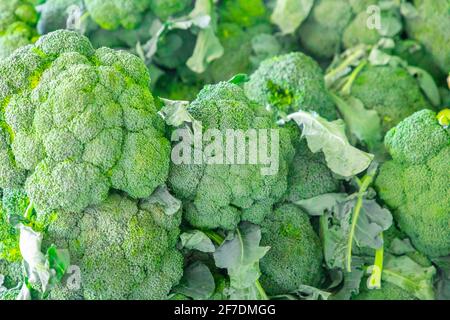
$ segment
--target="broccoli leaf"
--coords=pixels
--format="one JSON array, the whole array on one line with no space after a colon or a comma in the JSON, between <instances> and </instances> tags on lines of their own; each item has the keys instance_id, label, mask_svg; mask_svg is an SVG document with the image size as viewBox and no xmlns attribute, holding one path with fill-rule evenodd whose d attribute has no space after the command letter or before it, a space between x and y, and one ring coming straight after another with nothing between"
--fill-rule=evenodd
<instances>
[{"instance_id":1,"label":"broccoli leaf","mask_svg":"<svg viewBox=\"0 0 450 320\"><path fill-rule=\"evenodd\" d=\"M265 294L259 284L258 280L261 274L259 267L259 261L268 251L270 247L260 247L261 233L259 226L244 221L236 230L234 236L231 240L227 240L218 248L214 254L215 263L217 267L227 269L230 280L230 284L229 295L232 300L241 299L266 299Z\"/></svg>"},{"instance_id":2,"label":"broccoli leaf","mask_svg":"<svg viewBox=\"0 0 450 320\"><path fill-rule=\"evenodd\" d=\"M351 133L360 141L364 143L372 150L379 144L380 144L382 139L381 131L381 121L378 113L374 110L369 110L365 108L363 103L358 99L350 96L343 98L333 94L331 94L339 111L349 128Z\"/></svg>"},{"instance_id":3,"label":"broccoli leaf","mask_svg":"<svg viewBox=\"0 0 450 320\"><path fill-rule=\"evenodd\" d=\"M279 27L283 34L290 34L295 32L296 30L303 22L308 16L314 4L314 0L277 0L276 5L273 12L271 17L271 21Z\"/></svg>"},{"instance_id":4,"label":"broccoli leaf","mask_svg":"<svg viewBox=\"0 0 450 320\"><path fill-rule=\"evenodd\" d=\"M433 280L436 273L436 270L434 266L427 267L423 267L407 256L396 257L388 254L385 260L385 264L382 275L383 280L392 283L416 296L418 299L425 300L435 300L435 295L433 285Z\"/></svg>"},{"instance_id":5,"label":"broccoli leaf","mask_svg":"<svg viewBox=\"0 0 450 320\"><path fill-rule=\"evenodd\" d=\"M342 193L331 193L327 194L320 195L309 199L300 200L294 203L306 211L309 215L314 216L319 216L323 215L325 211L332 211L335 206L339 203L344 201L348 198L348 194Z\"/></svg>"},{"instance_id":6,"label":"broccoli leaf","mask_svg":"<svg viewBox=\"0 0 450 320\"><path fill-rule=\"evenodd\" d=\"M182 205L181 201L172 196L169 192L166 186L159 186L150 197L147 201L148 204L156 204L160 206L163 210L165 214L170 216L175 214L180 210Z\"/></svg>"},{"instance_id":7,"label":"broccoli leaf","mask_svg":"<svg viewBox=\"0 0 450 320\"><path fill-rule=\"evenodd\" d=\"M204 300L210 298L214 294L215 290L215 284L213 276L207 266L200 262L196 261L187 267L184 271L184 275L180 281L179 285L174 288L174 292L187 296L195 300Z\"/></svg>"},{"instance_id":8,"label":"broccoli leaf","mask_svg":"<svg viewBox=\"0 0 450 320\"><path fill-rule=\"evenodd\" d=\"M331 294L330 292L324 291L314 287L306 285L301 285L299 288L292 292L288 294L273 296L275 297L271 297L271 299L277 299L298 300L328 300Z\"/></svg>"},{"instance_id":9,"label":"broccoli leaf","mask_svg":"<svg viewBox=\"0 0 450 320\"><path fill-rule=\"evenodd\" d=\"M210 253L215 252L215 247L210 238L206 234L201 231L197 230L192 230L184 233L180 235L181 243L183 247L192 250L194 249L203 252Z\"/></svg>"},{"instance_id":10,"label":"broccoli leaf","mask_svg":"<svg viewBox=\"0 0 450 320\"><path fill-rule=\"evenodd\" d=\"M439 269L439 276L436 285L436 299L443 300L450 300L450 256L442 257L433 259L433 263L437 265Z\"/></svg>"},{"instance_id":11,"label":"broccoli leaf","mask_svg":"<svg viewBox=\"0 0 450 320\"><path fill-rule=\"evenodd\" d=\"M328 121L316 114L303 111L299 111L288 116L288 120L294 120L298 125L302 127L302 136L306 137L308 146L313 153L321 151L325 154L325 158L328 166L332 171L344 177L351 177L363 171L368 168L374 157L373 155L362 151L352 146L345 135L345 124L341 119L331 122Z\"/></svg>"},{"instance_id":12,"label":"broccoli leaf","mask_svg":"<svg viewBox=\"0 0 450 320\"><path fill-rule=\"evenodd\" d=\"M49 263L49 267L54 270L55 270L56 274L56 280L60 282L68 269L70 265L70 255L68 249L57 249L53 244L47 251L47 256Z\"/></svg>"},{"instance_id":13,"label":"broccoli leaf","mask_svg":"<svg viewBox=\"0 0 450 320\"><path fill-rule=\"evenodd\" d=\"M189 113L187 109L189 102L187 101L176 101L159 98L164 103L164 107L158 112L169 126L179 127L185 123L190 123L194 121L193 117Z\"/></svg>"},{"instance_id":14,"label":"broccoli leaf","mask_svg":"<svg viewBox=\"0 0 450 320\"><path fill-rule=\"evenodd\" d=\"M352 267L352 271L343 273L337 270L335 271L340 273L343 280L340 289L335 293L328 298L331 300L348 300L354 295L358 294L362 279L364 275L364 271L358 267Z\"/></svg>"},{"instance_id":15,"label":"broccoli leaf","mask_svg":"<svg viewBox=\"0 0 450 320\"><path fill-rule=\"evenodd\" d=\"M198 35L196 44L192 55L187 61L186 65L193 71L197 73L203 73L211 62L219 58L224 54L224 50L212 27L210 27L201 30Z\"/></svg>"},{"instance_id":16,"label":"broccoli leaf","mask_svg":"<svg viewBox=\"0 0 450 320\"><path fill-rule=\"evenodd\" d=\"M432 76L427 72L423 69L411 66L407 66L407 69L410 74L416 78L420 87L432 104L436 107L440 106L441 100L439 90Z\"/></svg>"},{"instance_id":17,"label":"broccoli leaf","mask_svg":"<svg viewBox=\"0 0 450 320\"><path fill-rule=\"evenodd\" d=\"M390 228L393 222L393 217L389 210L383 208L374 200L369 200L365 199L363 203L358 221L356 227L355 239L358 243L359 246L369 247L375 249L380 249L383 245L382 232Z\"/></svg>"}]
</instances>

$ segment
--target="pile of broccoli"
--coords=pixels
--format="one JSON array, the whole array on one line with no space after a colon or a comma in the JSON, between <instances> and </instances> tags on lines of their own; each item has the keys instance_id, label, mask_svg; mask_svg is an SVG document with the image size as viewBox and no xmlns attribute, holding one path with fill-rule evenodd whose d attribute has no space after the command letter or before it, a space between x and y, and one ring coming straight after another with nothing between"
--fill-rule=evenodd
<instances>
[{"instance_id":1,"label":"pile of broccoli","mask_svg":"<svg viewBox=\"0 0 450 320\"><path fill-rule=\"evenodd\" d=\"M450 38L450 2L446 0L302 0L0 0L0 300L449 300L450 212Z\"/></svg>"}]
</instances>

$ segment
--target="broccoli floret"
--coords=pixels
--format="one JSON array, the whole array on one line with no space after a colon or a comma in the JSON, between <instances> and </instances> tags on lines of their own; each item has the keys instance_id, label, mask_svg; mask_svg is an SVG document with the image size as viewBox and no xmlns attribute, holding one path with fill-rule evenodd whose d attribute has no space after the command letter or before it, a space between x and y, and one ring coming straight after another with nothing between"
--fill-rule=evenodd
<instances>
[{"instance_id":1,"label":"broccoli floret","mask_svg":"<svg viewBox=\"0 0 450 320\"><path fill-rule=\"evenodd\" d=\"M450 254L450 216L449 212L450 202L450 188L448 183L450 176L449 164L450 152L450 133L439 124L435 113L430 110L422 110L409 117L387 133L385 140L385 145L394 159L383 164L375 184L380 197L393 211L394 216L401 230L409 236L417 249L430 257L444 256Z\"/></svg>"},{"instance_id":2,"label":"broccoli floret","mask_svg":"<svg viewBox=\"0 0 450 320\"><path fill-rule=\"evenodd\" d=\"M79 267L81 277L81 288L65 284L73 274L68 274L69 278L63 279L62 284L53 290L50 294L49 299L80 298L91 300L130 299L166 299L173 285L177 284L183 273L183 258L180 252L175 248L179 233L179 226L181 222L181 212L169 216L158 205L145 200L140 203L118 194L113 194L99 206L87 208L83 213L59 214L54 222L50 224L43 243L44 248L53 244L60 248L66 248L70 251L71 264Z\"/></svg>"},{"instance_id":3,"label":"broccoli floret","mask_svg":"<svg viewBox=\"0 0 450 320\"><path fill-rule=\"evenodd\" d=\"M185 219L192 225L199 228L215 228L234 229L241 220L259 223L271 212L272 205L281 199L286 190L288 165L293 158L293 148L287 131L279 129L279 169L277 174L271 175L261 175L262 164L221 164L207 165L190 164L172 165L169 177L169 184L177 196L185 201ZM224 135L227 129L243 130L254 129L277 129L270 114L257 105L249 101L240 87L233 84L223 82L216 85L205 86L199 94L196 100L192 102L188 109L195 119L202 122L203 129L219 129Z\"/></svg>"},{"instance_id":4,"label":"broccoli floret","mask_svg":"<svg viewBox=\"0 0 450 320\"><path fill-rule=\"evenodd\" d=\"M379 114L383 131L386 132L402 120L417 111L432 107L422 92L416 79L408 73L406 69L400 66L390 66L392 65L379 66L367 65L357 76L351 88L351 95L361 100L367 109L374 109Z\"/></svg>"},{"instance_id":5,"label":"broccoli floret","mask_svg":"<svg viewBox=\"0 0 450 320\"><path fill-rule=\"evenodd\" d=\"M414 296L405 290L395 285L388 282L382 281L381 289L375 289L371 290L367 288L367 287L363 285L359 294L351 299L356 300L417 300ZM364 280L362 283L365 284Z\"/></svg>"},{"instance_id":6,"label":"broccoli floret","mask_svg":"<svg viewBox=\"0 0 450 320\"><path fill-rule=\"evenodd\" d=\"M87 38L75 32L60 30L41 37L35 46L24 47L0 63L0 104L5 108L0 114L2 133L0 157L8 161L0 164L0 186L15 188L25 183L25 190L39 213L59 209L72 212L80 212L88 206L98 204L106 198L110 188L124 191L134 198L145 198L167 179L169 165L170 144L163 135L163 121L157 114L152 95L149 90L150 78L145 64L137 57L128 53L105 48L94 50Z\"/></svg>"},{"instance_id":7,"label":"broccoli floret","mask_svg":"<svg viewBox=\"0 0 450 320\"><path fill-rule=\"evenodd\" d=\"M322 278L322 266L323 256L319 238L314 231L309 220L309 216L294 205L287 204L275 209L271 215L267 216L261 225L262 236L261 245L271 247L270 251L260 260L260 266L262 274L260 280L263 287L269 295L285 294L293 291L297 289L302 285L317 286Z\"/></svg>"},{"instance_id":8,"label":"broccoli floret","mask_svg":"<svg viewBox=\"0 0 450 320\"><path fill-rule=\"evenodd\" d=\"M265 106L271 106L284 113L291 113L299 110L314 111L324 118L331 120L336 118L337 114L330 96L325 87L323 73L318 64L311 58L299 52L296 52L276 57L263 61L260 66L250 77L250 81L245 84L245 92L249 98Z\"/></svg>"},{"instance_id":9,"label":"broccoli floret","mask_svg":"<svg viewBox=\"0 0 450 320\"><path fill-rule=\"evenodd\" d=\"M295 138L296 143L294 143L296 152L293 160L289 168L288 183L288 187L286 195L286 200L292 202L312 198L323 194L335 192L339 191L340 183L333 175L331 171L327 166L325 160L324 155L320 153L313 154L308 147L306 141L301 139L298 127L294 129L297 131Z\"/></svg>"},{"instance_id":10,"label":"broccoli floret","mask_svg":"<svg viewBox=\"0 0 450 320\"><path fill-rule=\"evenodd\" d=\"M106 1L102 0L85 0L84 2L89 13L93 20L103 29L112 30L119 28L121 26L127 29L133 29L137 27L141 21L144 13L149 7L149 6L152 1L146 0L130 0L126 1L120 0L110 0Z\"/></svg>"},{"instance_id":11,"label":"broccoli floret","mask_svg":"<svg viewBox=\"0 0 450 320\"><path fill-rule=\"evenodd\" d=\"M31 1L23 0L0 0L0 59L6 58L18 48L31 43L37 39L37 33L35 27L38 19L38 15Z\"/></svg>"},{"instance_id":12,"label":"broccoli floret","mask_svg":"<svg viewBox=\"0 0 450 320\"><path fill-rule=\"evenodd\" d=\"M432 1L420 0L415 0L414 4L418 12L417 16L406 19L406 28L408 33L411 38L415 39L425 46L428 51L444 73L448 73L450 69L450 57L448 47L450 40L450 2L447 0L436 0Z\"/></svg>"},{"instance_id":13,"label":"broccoli floret","mask_svg":"<svg viewBox=\"0 0 450 320\"><path fill-rule=\"evenodd\" d=\"M266 7L263 0L228 0L226 1L222 1L219 8L219 13L221 22L233 23L237 24L242 27L248 27L253 26L259 23L266 22L268 16Z\"/></svg>"},{"instance_id":14,"label":"broccoli floret","mask_svg":"<svg viewBox=\"0 0 450 320\"><path fill-rule=\"evenodd\" d=\"M165 20L171 16L178 14L188 8L192 4L192 0L154 0L148 1L149 2L150 8L155 15L161 19Z\"/></svg>"},{"instance_id":15,"label":"broccoli floret","mask_svg":"<svg viewBox=\"0 0 450 320\"><path fill-rule=\"evenodd\" d=\"M302 25L299 31L300 40L304 48L310 52L315 56L322 58L332 58L340 49L342 35L346 27L350 22L353 16L353 12L350 4L346 1L324 0L318 0L314 6L307 20Z\"/></svg>"}]
</instances>

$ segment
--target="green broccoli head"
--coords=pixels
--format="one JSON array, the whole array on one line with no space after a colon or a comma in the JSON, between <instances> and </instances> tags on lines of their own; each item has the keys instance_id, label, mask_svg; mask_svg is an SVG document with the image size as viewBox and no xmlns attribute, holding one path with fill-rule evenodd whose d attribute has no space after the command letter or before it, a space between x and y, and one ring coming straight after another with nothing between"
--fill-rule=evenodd
<instances>
[{"instance_id":1,"label":"green broccoli head","mask_svg":"<svg viewBox=\"0 0 450 320\"><path fill-rule=\"evenodd\" d=\"M293 143L295 146L295 156L289 168L288 183L288 188L286 194L286 200L290 202L295 202L300 200L309 199L323 194L335 192L339 191L340 185L339 180L334 177L331 171L327 166L325 160L324 155L320 153L313 154L307 146L306 140L301 139L300 132L297 126L295 124L295 133L293 139Z\"/></svg>"},{"instance_id":2,"label":"green broccoli head","mask_svg":"<svg viewBox=\"0 0 450 320\"><path fill-rule=\"evenodd\" d=\"M318 64L311 58L299 52L296 52L276 57L263 61L258 69L250 76L250 81L245 84L245 92L249 98L265 106L270 106L284 113L291 113L299 110L314 111L324 118L331 120L336 118L337 114L333 103L325 87L323 73Z\"/></svg>"},{"instance_id":3,"label":"green broccoli head","mask_svg":"<svg viewBox=\"0 0 450 320\"><path fill-rule=\"evenodd\" d=\"M21 261L9 262L11 261L4 260L0 257L0 288L2 286L9 290L5 292L0 291L0 301L5 300L15 300L19 292L16 288L18 288L23 279L23 274L22 265ZM3 284L1 282L2 277L3 279Z\"/></svg>"},{"instance_id":4,"label":"green broccoli head","mask_svg":"<svg viewBox=\"0 0 450 320\"><path fill-rule=\"evenodd\" d=\"M323 255L319 238L312 228L308 215L295 206L288 204L281 206L274 210L272 214L266 217L261 226L262 236L261 245L271 247L270 251L260 260L260 267L262 274L260 280L263 287L269 295L275 295L288 293L297 289L302 285L318 286L322 276L322 269Z\"/></svg>"},{"instance_id":5,"label":"green broccoli head","mask_svg":"<svg viewBox=\"0 0 450 320\"><path fill-rule=\"evenodd\" d=\"M75 275L70 273L63 279L62 284L51 291L49 299L64 299L81 298L90 300L131 299L166 299L173 285L177 284L183 273L183 257L175 247L177 242L181 220L181 212L169 216L157 204L144 200L139 203L124 196L112 193L101 205L88 208L83 213L63 214L58 214L54 222L49 225L43 244L44 248L53 244L60 248L66 248L70 251L71 265L79 267L81 282L80 288L69 284L74 284L70 279Z\"/></svg>"},{"instance_id":6,"label":"green broccoli head","mask_svg":"<svg viewBox=\"0 0 450 320\"><path fill-rule=\"evenodd\" d=\"M268 12L263 0L228 0L226 1L222 1L219 8L219 14L221 22L233 23L237 24L242 27L248 27L253 26L259 23L266 22L268 17Z\"/></svg>"},{"instance_id":7,"label":"green broccoli head","mask_svg":"<svg viewBox=\"0 0 450 320\"><path fill-rule=\"evenodd\" d=\"M106 1L102 0L85 0L84 2L87 10L94 21L103 29L112 30L119 28L121 26L127 29L135 29L140 23L144 13L149 7L149 6L152 1L146 0L130 0L126 1L120 0L110 0Z\"/></svg>"},{"instance_id":8,"label":"green broccoli head","mask_svg":"<svg viewBox=\"0 0 450 320\"><path fill-rule=\"evenodd\" d=\"M206 85L189 107L189 111L197 121L201 121L204 129L218 129L223 136L227 129L241 130L243 134L250 129L276 129L279 134L279 161L278 173L271 175L262 175L261 168L267 166L260 164L222 164L188 164L172 165L169 177L169 184L176 195L185 201L185 218L192 225L199 228L215 228L234 229L241 220L248 221L258 224L271 212L272 205L282 198L286 190L288 165L293 158L293 150L288 132L283 129L277 129L270 114L257 105L249 101L240 87L233 84L223 82L216 85Z\"/></svg>"},{"instance_id":9,"label":"green broccoli head","mask_svg":"<svg viewBox=\"0 0 450 320\"><path fill-rule=\"evenodd\" d=\"M381 66L376 66L368 65L359 73L351 88L351 94L355 97L361 100L366 108L376 110L380 117L383 132L386 132L402 120L417 111L432 107L422 92L416 79L408 73L406 69L400 66L393 66L389 65Z\"/></svg>"},{"instance_id":10,"label":"green broccoli head","mask_svg":"<svg viewBox=\"0 0 450 320\"><path fill-rule=\"evenodd\" d=\"M150 8L155 15L160 19L165 20L171 16L175 15L187 9L192 4L192 0L152 0L148 1Z\"/></svg>"},{"instance_id":11,"label":"green broccoli head","mask_svg":"<svg viewBox=\"0 0 450 320\"><path fill-rule=\"evenodd\" d=\"M405 290L395 285L388 282L383 281L382 284L381 289L374 289L370 290L365 286L363 285L359 294L351 299L355 300L416 300L415 296L411 294Z\"/></svg>"},{"instance_id":12,"label":"green broccoli head","mask_svg":"<svg viewBox=\"0 0 450 320\"><path fill-rule=\"evenodd\" d=\"M0 164L0 186L14 188L24 183L26 191L38 212L42 212L61 209L72 212L80 212L89 205L98 204L106 198L110 188L124 191L134 198L148 197L168 176L170 145L163 135L163 123L157 114L152 95L149 90L150 78L143 62L137 57L128 53L105 48L94 50L88 39L74 32L59 30L42 37L35 45L22 48L0 63L0 103L4 112L0 113L1 132L0 137L0 158L6 161Z\"/></svg>"},{"instance_id":13,"label":"green broccoli head","mask_svg":"<svg viewBox=\"0 0 450 320\"><path fill-rule=\"evenodd\" d=\"M450 56L448 52L448 45L450 42L450 2L447 0L436 0L432 1L420 0L415 0L414 5L418 11L418 15L410 18L406 19L406 28L409 36L423 44L436 63L441 69L443 73L447 74L450 70Z\"/></svg>"},{"instance_id":14,"label":"green broccoli head","mask_svg":"<svg viewBox=\"0 0 450 320\"><path fill-rule=\"evenodd\" d=\"M18 48L31 43L36 39L37 35L35 27L38 19L38 15L31 1L23 0L0 0L0 59L6 58Z\"/></svg>"},{"instance_id":15,"label":"green broccoli head","mask_svg":"<svg viewBox=\"0 0 450 320\"><path fill-rule=\"evenodd\" d=\"M346 1L324 0L318 0L314 6L307 20L302 25L299 32L301 43L305 49L316 57L325 58L332 58L340 49L342 35L346 27L350 22L353 16L353 12L350 4Z\"/></svg>"},{"instance_id":16,"label":"green broccoli head","mask_svg":"<svg viewBox=\"0 0 450 320\"><path fill-rule=\"evenodd\" d=\"M2 260L5 263L18 263L22 260L19 245L19 235L18 230L14 228L10 223L10 215L14 212L9 212L12 208L14 211L17 207L15 205L10 209L12 202L8 195L3 195L4 201L3 206L0 202L0 264ZM19 199L22 200L22 196L15 194L10 196L21 198ZM5 198L8 199L5 202ZM0 274L2 274L1 269Z\"/></svg>"},{"instance_id":17,"label":"green broccoli head","mask_svg":"<svg viewBox=\"0 0 450 320\"><path fill-rule=\"evenodd\" d=\"M449 164L450 154L450 133L439 124L435 113L430 110L422 110L409 117L387 133L385 140L386 146L393 159L383 164L375 184L381 198L392 209L400 229L408 235L417 249L430 257L444 256L450 254L450 188L448 183L450 176Z\"/></svg>"}]
</instances>

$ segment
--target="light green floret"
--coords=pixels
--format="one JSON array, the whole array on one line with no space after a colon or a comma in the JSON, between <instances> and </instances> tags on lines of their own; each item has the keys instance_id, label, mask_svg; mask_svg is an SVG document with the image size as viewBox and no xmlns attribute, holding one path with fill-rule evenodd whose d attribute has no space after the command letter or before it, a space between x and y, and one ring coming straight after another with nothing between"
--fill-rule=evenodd
<instances>
[{"instance_id":1,"label":"light green floret","mask_svg":"<svg viewBox=\"0 0 450 320\"><path fill-rule=\"evenodd\" d=\"M175 247L177 242L181 220L181 212L169 216L157 205L144 200L140 203L118 194L113 194L105 202L98 206L89 208L82 213L62 214L50 225L44 239L44 247L54 244L59 248L69 248L71 259L71 264L79 267L81 272L81 289L74 288L67 284L73 274L69 273L59 286L50 293L49 299L85 299L89 300L132 299L143 299L147 300L166 299L173 285L177 284L183 273L183 257Z\"/></svg>"},{"instance_id":2,"label":"light green floret","mask_svg":"<svg viewBox=\"0 0 450 320\"><path fill-rule=\"evenodd\" d=\"M279 168L277 173L273 175L262 175L261 169L268 165L254 164L246 164L172 165L169 177L169 183L172 189L178 197L184 200L185 206L185 218L192 225L199 228L215 228L234 229L241 220L260 223L267 214L271 213L272 205L281 199L287 189L287 179L288 165L292 159L294 150L290 142L289 133L283 129L279 129ZM249 129L276 129L270 114L257 105L249 101L240 87L233 84L223 82L216 85L205 86L196 99L189 107L190 114L197 120L201 121L204 129L219 129L224 138L226 129L237 129L245 131Z\"/></svg>"},{"instance_id":3,"label":"light green floret","mask_svg":"<svg viewBox=\"0 0 450 320\"><path fill-rule=\"evenodd\" d=\"M435 0L431 1L423 0L415 0L414 4L418 12L418 16L410 18L406 20L406 28L409 36L423 44L434 60L440 67L443 73L447 74L450 70L450 56L449 52L450 34L450 2L447 0Z\"/></svg>"},{"instance_id":4,"label":"light green floret","mask_svg":"<svg viewBox=\"0 0 450 320\"><path fill-rule=\"evenodd\" d=\"M262 275L260 279L261 284L269 295L285 294L293 291L297 289L302 285L318 286L322 276L322 266L323 256L319 238L315 233L309 220L309 216L294 205L284 205L274 210L271 215L267 217L261 225L262 236L261 245L271 247L268 253L261 259L260 264Z\"/></svg>"},{"instance_id":5,"label":"light green floret","mask_svg":"<svg viewBox=\"0 0 450 320\"><path fill-rule=\"evenodd\" d=\"M84 2L87 10L92 18L102 29L113 30L121 26L127 29L133 29L137 27L141 21L144 13L148 8L152 1L146 0L110 0L106 1L102 0L85 0Z\"/></svg>"},{"instance_id":6,"label":"light green floret","mask_svg":"<svg viewBox=\"0 0 450 320\"><path fill-rule=\"evenodd\" d=\"M447 129L439 125L435 112L428 110L423 110L414 114L389 131L385 139L386 146L393 159L382 166L375 184L380 196L393 211L394 215L401 230L409 236L417 249L430 257L447 256L450 252L450 187L449 183L450 175L450 135Z\"/></svg>"},{"instance_id":7,"label":"light green floret","mask_svg":"<svg viewBox=\"0 0 450 320\"><path fill-rule=\"evenodd\" d=\"M221 22L235 23L242 27L250 27L262 22L266 22L268 16L268 12L266 8L263 0L229 0L225 1L222 1L220 5L219 12Z\"/></svg>"},{"instance_id":8,"label":"light green floret","mask_svg":"<svg viewBox=\"0 0 450 320\"><path fill-rule=\"evenodd\" d=\"M60 30L41 37L35 46L27 46L17 51L6 60L0 63L0 103L4 108L0 114L0 121L3 117L0 157L6 160L0 164L0 187L19 187L26 176L25 189L38 212L57 210L80 212L88 206L101 203L107 196L109 189L113 188L124 191L134 198L146 198L167 178L169 163L170 144L163 136L163 123L157 114L152 95L149 89L150 78L144 63L137 57L128 53L105 48L94 50L88 39L74 32Z\"/></svg>"},{"instance_id":9,"label":"light green floret","mask_svg":"<svg viewBox=\"0 0 450 320\"><path fill-rule=\"evenodd\" d=\"M299 30L299 34L302 45L315 56L323 58L330 58L340 51L341 41L342 35L346 27L350 22L353 16L353 12L351 6L347 1L323 0L318 0L314 6L308 18Z\"/></svg>"},{"instance_id":10,"label":"light green floret","mask_svg":"<svg viewBox=\"0 0 450 320\"><path fill-rule=\"evenodd\" d=\"M38 19L38 15L31 1L23 0L0 0L0 59L6 58L18 48L31 43L36 39L37 35L35 27Z\"/></svg>"},{"instance_id":11,"label":"light green floret","mask_svg":"<svg viewBox=\"0 0 450 320\"><path fill-rule=\"evenodd\" d=\"M270 106L283 113L291 113L299 110L314 111L324 118L331 120L336 118L337 114L333 103L325 87L323 72L317 63L311 58L299 52L279 56L263 61L260 66L250 77L250 81L245 84L245 91L248 97L264 106Z\"/></svg>"},{"instance_id":12,"label":"light green floret","mask_svg":"<svg viewBox=\"0 0 450 320\"><path fill-rule=\"evenodd\" d=\"M395 285L388 282L383 281L381 289L375 289L371 290L367 289L367 287L363 285L361 290L359 294L351 299L356 300L417 300L414 296L405 290ZM365 281L362 282L365 284Z\"/></svg>"},{"instance_id":13,"label":"light green floret","mask_svg":"<svg viewBox=\"0 0 450 320\"><path fill-rule=\"evenodd\" d=\"M155 15L161 19L165 20L171 16L181 12L187 8L192 4L192 0L148 0L150 8Z\"/></svg>"},{"instance_id":14,"label":"light green floret","mask_svg":"<svg viewBox=\"0 0 450 320\"><path fill-rule=\"evenodd\" d=\"M351 95L361 100L367 109L374 109L380 116L383 131L386 132L402 120L417 111L432 107L422 92L416 79L409 74L407 70L399 66L397 67L388 65L384 66L376 66L368 65L359 73L351 88Z\"/></svg>"}]
</instances>

